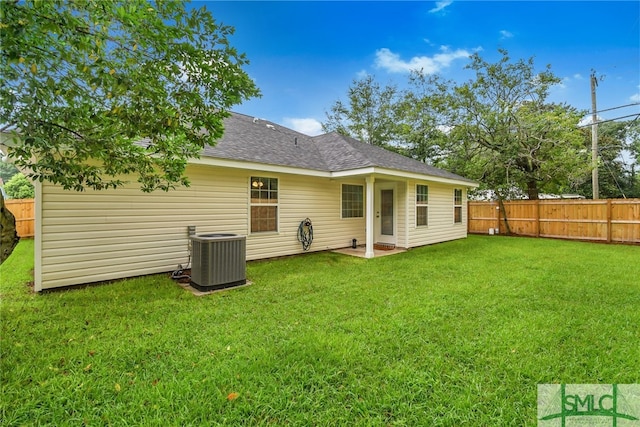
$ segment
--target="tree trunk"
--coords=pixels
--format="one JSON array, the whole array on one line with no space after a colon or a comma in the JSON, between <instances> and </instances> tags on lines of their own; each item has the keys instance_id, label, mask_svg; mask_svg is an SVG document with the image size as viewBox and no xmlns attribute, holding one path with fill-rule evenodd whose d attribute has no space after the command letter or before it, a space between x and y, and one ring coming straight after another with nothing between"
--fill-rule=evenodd
<instances>
[{"instance_id":1,"label":"tree trunk","mask_svg":"<svg viewBox=\"0 0 640 427\"><path fill-rule=\"evenodd\" d=\"M15 218L13 214L6 208L4 201L4 196L0 193L0 202L1 200L0 209L0 265L10 256L18 242L19 238L17 234Z\"/></svg>"},{"instance_id":2,"label":"tree trunk","mask_svg":"<svg viewBox=\"0 0 640 427\"><path fill-rule=\"evenodd\" d=\"M505 226L507 231L507 235L511 235L512 233L510 225L506 214L506 210L503 199L501 196L498 197L499 209L502 214Z\"/></svg>"},{"instance_id":3,"label":"tree trunk","mask_svg":"<svg viewBox=\"0 0 640 427\"><path fill-rule=\"evenodd\" d=\"M533 179L527 182L527 192L529 200L538 200L539 198L539 190L537 186L537 182Z\"/></svg>"}]
</instances>

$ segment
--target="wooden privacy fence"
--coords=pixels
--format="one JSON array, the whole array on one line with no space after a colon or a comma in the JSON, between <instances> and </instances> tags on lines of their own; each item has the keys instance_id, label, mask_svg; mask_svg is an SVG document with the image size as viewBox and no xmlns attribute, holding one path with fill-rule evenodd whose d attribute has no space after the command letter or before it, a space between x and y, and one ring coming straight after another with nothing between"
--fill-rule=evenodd
<instances>
[{"instance_id":1,"label":"wooden privacy fence","mask_svg":"<svg viewBox=\"0 0 640 427\"><path fill-rule=\"evenodd\" d=\"M510 233L516 235L623 243L640 243L640 199L602 199L600 200L527 200L505 201L502 209L498 202L468 202L468 232L479 234Z\"/></svg>"},{"instance_id":2,"label":"wooden privacy fence","mask_svg":"<svg viewBox=\"0 0 640 427\"><path fill-rule=\"evenodd\" d=\"M19 237L34 237L34 224L35 220L34 213L34 199L10 199L5 201L5 206L14 216L16 220L16 228Z\"/></svg>"}]
</instances>

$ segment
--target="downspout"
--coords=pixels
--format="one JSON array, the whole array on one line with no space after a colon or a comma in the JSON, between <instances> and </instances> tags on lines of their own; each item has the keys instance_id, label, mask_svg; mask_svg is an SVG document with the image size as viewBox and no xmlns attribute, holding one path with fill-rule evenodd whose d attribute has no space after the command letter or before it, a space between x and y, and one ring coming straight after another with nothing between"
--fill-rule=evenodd
<instances>
[{"instance_id":1,"label":"downspout","mask_svg":"<svg viewBox=\"0 0 640 427\"><path fill-rule=\"evenodd\" d=\"M366 237L365 258L374 258L374 189L375 177L371 175L366 177Z\"/></svg>"},{"instance_id":2,"label":"downspout","mask_svg":"<svg viewBox=\"0 0 640 427\"><path fill-rule=\"evenodd\" d=\"M35 194L34 201L34 249L34 292L38 292L42 291L42 221L43 184L38 179L34 183Z\"/></svg>"},{"instance_id":3,"label":"downspout","mask_svg":"<svg viewBox=\"0 0 640 427\"><path fill-rule=\"evenodd\" d=\"M409 186L408 181L404 181L404 188L405 210L404 214L405 226L405 241L403 246L406 248L411 248L410 242L409 223L409 211L410 207L409 202ZM413 199L415 200L415 195L413 195ZM414 211L415 213L415 208Z\"/></svg>"}]
</instances>

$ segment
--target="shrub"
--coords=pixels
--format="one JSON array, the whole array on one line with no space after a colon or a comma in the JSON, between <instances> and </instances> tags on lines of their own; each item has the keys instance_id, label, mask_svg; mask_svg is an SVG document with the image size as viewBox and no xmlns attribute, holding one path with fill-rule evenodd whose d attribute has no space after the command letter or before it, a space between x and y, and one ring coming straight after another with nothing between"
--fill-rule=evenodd
<instances>
[{"instance_id":1,"label":"shrub","mask_svg":"<svg viewBox=\"0 0 640 427\"><path fill-rule=\"evenodd\" d=\"M34 198L35 194L35 189L33 185L26 176L20 173L13 175L13 177L5 184L4 188L8 198L13 199L23 199Z\"/></svg>"}]
</instances>

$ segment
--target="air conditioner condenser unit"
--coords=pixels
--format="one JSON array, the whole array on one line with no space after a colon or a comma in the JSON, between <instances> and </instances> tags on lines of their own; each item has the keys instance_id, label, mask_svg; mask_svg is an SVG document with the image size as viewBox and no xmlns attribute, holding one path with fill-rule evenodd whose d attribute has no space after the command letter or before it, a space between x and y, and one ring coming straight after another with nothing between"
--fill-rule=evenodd
<instances>
[{"instance_id":1,"label":"air conditioner condenser unit","mask_svg":"<svg viewBox=\"0 0 640 427\"><path fill-rule=\"evenodd\" d=\"M191 285L200 291L206 291L242 285L246 283L246 236L222 233L191 235L192 251Z\"/></svg>"}]
</instances>

